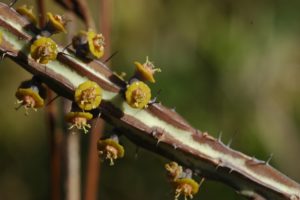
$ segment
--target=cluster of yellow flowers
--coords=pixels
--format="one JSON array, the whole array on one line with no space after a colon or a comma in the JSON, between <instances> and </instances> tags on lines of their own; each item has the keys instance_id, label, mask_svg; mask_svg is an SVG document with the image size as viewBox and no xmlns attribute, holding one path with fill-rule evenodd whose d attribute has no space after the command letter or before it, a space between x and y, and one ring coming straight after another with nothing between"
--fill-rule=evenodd
<instances>
[{"instance_id":1,"label":"cluster of yellow flowers","mask_svg":"<svg viewBox=\"0 0 300 200\"><path fill-rule=\"evenodd\" d=\"M174 162L170 162L165 165L165 169L167 170L167 175L175 190L175 200L178 200L181 195L184 196L185 200L188 198L192 199L194 195L198 193L200 185L204 180L204 178L202 178L200 184L195 181L192 177L192 171L190 170L183 171L183 168L178 163Z\"/></svg>"},{"instance_id":2,"label":"cluster of yellow flowers","mask_svg":"<svg viewBox=\"0 0 300 200\"><path fill-rule=\"evenodd\" d=\"M65 115L65 120L71 124L69 128L76 128L82 130L87 133L91 125L87 122L93 118L92 110L98 108L102 99L102 88L95 82L89 80L82 83L75 89L74 100L71 111ZM46 65L56 59L59 52L58 46L50 36L61 32L66 33L66 26L68 21L64 16L51 14L53 13L47 12L47 20L44 26L40 28L40 32L30 45L30 57L37 62ZM126 101L129 106L135 109L141 109L146 108L151 102L151 89L145 82L155 83L154 74L161 71L152 64L147 57L145 63L135 62L136 69L135 73L129 82L124 92L124 96ZM100 59L104 54L104 46L105 44L103 35L97 33L92 30L81 31L72 38L72 46L75 51L76 56L84 61L87 60ZM29 109L35 110L44 106L45 94L45 90L44 86L34 78L25 82L28 84L21 84L16 93L18 108L24 106L27 114ZM124 156L124 148L119 143L115 136L107 139L98 140L98 148L99 154L109 160L111 165L115 159L120 158ZM37 18L33 12L33 8L24 5L16 9L18 13L26 18L33 25L37 26Z\"/></svg>"}]
</instances>

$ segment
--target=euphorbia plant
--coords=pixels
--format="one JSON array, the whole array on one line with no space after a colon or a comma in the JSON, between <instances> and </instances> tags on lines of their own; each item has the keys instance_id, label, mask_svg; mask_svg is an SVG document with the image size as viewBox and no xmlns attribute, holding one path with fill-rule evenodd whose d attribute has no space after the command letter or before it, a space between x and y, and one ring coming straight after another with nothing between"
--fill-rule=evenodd
<instances>
[{"instance_id":1,"label":"euphorbia plant","mask_svg":"<svg viewBox=\"0 0 300 200\"><path fill-rule=\"evenodd\" d=\"M225 183L232 187L242 195L251 199L300 199L300 185L271 167L267 161L262 161L233 150L214 137L193 127L188 123L176 112L151 99L151 90L145 81L154 82L153 74L155 69L152 63L147 59L146 63L142 64L136 62L137 72L126 81L117 76L102 62L96 59L100 58L98 50L102 55L103 41L101 34L89 34L90 32L79 34L80 38L75 40L74 49L65 49L57 45L49 36L60 31L64 31L64 22L58 26L62 18L49 15L49 20L46 26L39 29L33 23L17 13L14 9L0 3L0 32L1 36L0 51L34 75L34 80L38 80L40 84L45 84L59 95L69 99L74 103L75 110L70 115L66 117L69 121L74 122L75 126L84 130L91 115L95 118L100 116L113 126L120 133L126 136L137 145L158 153L172 160L171 164L165 165L175 189L175 199L182 195L186 198L192 198L199 189L199 185L192 177L199 176L199 183L203 178L216 180ZM113 164L116 159L124 156L124 150L118 141L118 136L113 135L98 142L99 154ZM21 102L27 107L34 108L38 104L34 104L27 98ZM49 23L54 20L53 25L49 29Z\"/></svg>"}]
</instances>

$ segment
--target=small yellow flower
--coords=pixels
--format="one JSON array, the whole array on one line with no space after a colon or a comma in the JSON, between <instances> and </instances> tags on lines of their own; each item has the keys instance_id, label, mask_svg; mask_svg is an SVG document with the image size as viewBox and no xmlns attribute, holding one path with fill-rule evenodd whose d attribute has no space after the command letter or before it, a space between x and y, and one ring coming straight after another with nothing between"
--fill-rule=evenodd
<instances>
[{"instance_id":1,"label":"small yellow flower","mask_svg":"<svg viewBox=\"0 0 300 200\"><path fill-rule=\"evenodd\" d=\"M134 108L139 108L139 109L147 107L148 104L151 98L151 90L144 82L140 81L135 81L128 86L126 91L125 94L126 101L128 104L129 105Z\"/></svg>"},{"instance_id":2,"label":"small yellow flower","mask_svg":"<svg viewBox=\"0 0 300 200\"><path fill-rule=\"evenodd\" d=\"M91 81L85 81L85 82L81 84L76 88L75 93L74 99L78 106L80 108L84 110L91 110L96 108L100 105L102 98L102 90L99 85L95 82Z\"/></svg>"},{"instance_id":3,"label":"small yellow flower","mask_svg":"<svg viewBox=\"0 0 300 200\"><path fill-rule=\"evenodd\" d=\"M198 193L200 185L204 182L204 178L202 178L200 184L195 181L192 177L192 171L189 169L185 169L185 171L184 172L182 166L175 162L170 162L165 165L165 167L168 173L167 175L168 175L170 181L173 185L175 189L175 200L178 200L181 195L185 197L183 198L186 200L188 198L192 199L195 194Z\"/></svg>"},{"instance_id":4,"label":"small yellow flower","mask_svg":"<svg viewBox=\"0 0 300 200\"><path fill-rule=\"evenodd\" d=\"M114 165L114 160L124 157L125 151L123 146L118 143L118 140L111 138L107 138L109 139L98 140L98 144L97 146L100 158L102 156L106 157L104 158L108 160L109 160L111 166Z\"/></svg>"},{"instance_id":5,"label":"small yellow flower","mask_svg":"<svg viewBox=\"0 0 300 200\"><path fill-rule=\"evenodd\" d=\"M172 183L174 183L175 191L175 200L178 200L181 194L182 195L183 195L185 199L186 200L188 198L192 199L194 195L198 193L199 189L199 184L194 180L190 178L181 178L176 180Z\"/></svg>"},{"instance_id":6,"label":"small yellow flower","mask_svg":"<svg viewBox=\"0 0 300 200\"><path fill-rule=\"evenodd\" d=\"M46 25L46 29L51 33L54 34L62 32L66 33L68 31L65 28L66 25L68 21L64 16L58 15L53 15L52 13L48 12L47 14L48 20Z\"/></svg>"},{"instance_id":7,"label":"small yellow flower","mask_svg":"<svg viewBox=\"0 0 300 200\"><path fill-rule=\"evenodd\" d=\"M140 79L144 81L148 81L154 83L155 83L154 74L156 72L161 72L161 69L155 67L153 63L149 61L148 57L146 57L146 62L143 64L142 64L138 62L133 63L136 65L136 76Z\"/></svg>"},{"instance_id":8,"label":"small yellow flower","mask_svg":"<svg viewBox=\"0 0 300 200\"><path fill-rule=\"evenodd\" d=\"M93 115L91 113L85 112L70 112L66 114L65 119L67 122L71 123L71 126L68 128L71 129L75 127L80 130L83 130L85 134L86 133L89 131L87 129L91 128L91 125L87 123L88 121L89 120L93 118Z\"/></svg>"},{"instance_id":9,"label":"small yellow flower","mask_svg":"<svg viewBox=\"0 0 300 200\"><path fill-rule=\"evenodd\" d=\"M175 162L172 162L165 164L165 169L166 169L168 173L168 177L169 177L171 181L173 181L179 178L181 175L183 171L182 166L178 165L179 164Z\"/></svg>"},{"instance_id":10,"label":"small yellow flower","mask_svg":"<svg viewBox=\"0 0 300 200\"><path fill-rule=\"evenodd\" d=\"M58 52L57 48L57 44L51 39L47 37L41 37L39 38L33 42L30 48L30 51L31 57L39 63L43 64L47 64L50 61L55 60Z\"/></svg>"},{"instance_id":11,"label":"small yellow flower","mask_svg":"<svg viewBox=\"0 0 300 200\"><path fill-rule=\"evenodd\" d=\"M92 55L96 58L98 58L98 59L102 57L104 53L104 38L102 34L97 34L93 31L89 30L87 34L88 36L88 40L89 50Z\"/></svg>"},{"instance_id":12,"label":"small yellow flower","mask_svg":"<svg viewBox=\"0 0 300 200\"><path fill-rule=\"evenodd\" d=\"M76 54L85 58L92 59L97 59L101 58L104 54L104 38L102 34L98 34L91 30L87 31L89 32L83 31L79 32L76 36L73 37L72 42L73 47L76 51Z\"/></svg>"},{"instance_id":13,"label":"small yellow flower","mask_svg":"<svg viewBox=\"0 0 300 200\"><path fill-rule=\"evenodd\" d=\"M32 83L32 80L28 80L30 81L24 81L17 90L15 95L18 100L17 99L17 103L19 106L15 109L19 109L23 105L26 111L26 114L28 114L28 110L31 109L35 110L44 106L44 100L46 96L46 90L44 86L40 84L36 84Z\"/></svg>"},{"instance_id":14,"label":"small yellow flower","mask_svg":"<svg viewBox=\"0 0 300 200\"><path fill-rule=\"evenodd\" d=\"M36 25L37 23L37 19L34 13L33 12L33 8L32 6L28 7L27 5L23 5L19 7L16 10L19 14L27 18L32 24Z\"/></svg>"}]
</instances>

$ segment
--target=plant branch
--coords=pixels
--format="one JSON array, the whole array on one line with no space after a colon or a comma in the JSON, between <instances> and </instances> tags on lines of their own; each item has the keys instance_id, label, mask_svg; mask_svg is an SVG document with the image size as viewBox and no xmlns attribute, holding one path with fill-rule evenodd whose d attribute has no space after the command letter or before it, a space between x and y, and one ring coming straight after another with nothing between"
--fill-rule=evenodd
<instances>
[{"instance_id":1,"label":"plant branch","mask_svg":"<svg viewBox=\"0 0 300 200\"><path fill-rule=\"evenodd\" d=\"M59 114L57 104L53 102L47 104L45 113L47 122L49 129L49 135L50 157L50 174L51 179L50 180L51 200L60 200L61 192L61 171L62 161L61 163L62 156L62 152L63 130L59 126L57 121ZM46 9L45 0L36 0L37 7L39 20L39 26L42 27L46 24ZM47 88L47 97L49 101L55 98L55 93L51 89Z\"/></svg>"},{"instance_id":2,"label":"plant branch","mask_svg":"<svg viewBox=\"0 0 300 200\"><path fill-rule=\"evenodd\" d=\"M92 16L91 17L91 12L90 12L87 4L87 0L55 0L57 3L66 9L69 10L73 12L80 18L85 22L86 28L87 29L91 28L95 30L95 23Z\"/></svg>"},{"instance_id":3,"label":"plant branch","mask_svg":"<svg viewBox=\"0 0 300 200\"><path fill-rule=\"evenodd\" d=\"M44 65L35 62L28 53L28 47L34 34L29 31L25 31L24 27L29 27L28 22L22 18L6 5L0 3L0 30L3 34L3 41L0 45L0 51L7 52L9 57L32 74L40 76L45 83L60 95L72 100L75 88L81 83L88 79L95 81L103 88L103 100L98 110L102 113L101 117L118 129L126 136L138 145L157 153L190 168L195 172L200 174L206 178L222 182L232 187L240 194L250 199L270 199L274 200L281 199L300 200L300 185L294 181L270 166L268 162L261 161L234 150L225 145L219 140L194 128L189 124L178 114L160 104L151 104L147 109L139 110L133 109L124 101L123 94L126 84L112 73L104 64L98 61L93 61L89 63L84 63L80 59L73 57L75 55L70 51L66 51L73 56L59 54L57 60Z\"/></svg>"}]
</instances>

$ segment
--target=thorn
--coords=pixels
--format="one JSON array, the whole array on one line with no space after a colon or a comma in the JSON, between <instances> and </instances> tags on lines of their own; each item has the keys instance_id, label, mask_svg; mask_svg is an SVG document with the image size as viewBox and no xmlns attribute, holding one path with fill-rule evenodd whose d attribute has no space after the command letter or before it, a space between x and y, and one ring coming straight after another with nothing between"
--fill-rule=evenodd
<instances>
[{"instance_id":1,"label":"thorn","mask_svg":"<svg viewBox=\"0 0 300 200\"><path fill-rule=\"evenodd\" d=\"M46 108L48 106L53 102L61 96L57 95L49 101L46 105Z\"/></svg>"},{"instance_id":2,"label":"thorn","mask_svg":"<svg viewBox=\"0 0 300 200\"><path fill-rule=\"evenodd\" d=\"M5 52L3 53L2 54L0 60L1 61L3 61L7 53Z\"/></svg>"},{"instance_id":3,"label":"thorn","mask_svg":"<svg viewBox=\"0 0 300 200\"><path fill-rule=\"evenodd\" d=\"M62 51L63 52L59 52L59 54L62 54L76 59L77 57L69 54Z\"/></svg>"},{"instance_id":4,"label":"thorn","mask_svg":"<svg viewBox=\"0 0 300 200\"><path fill-rule=\"evenodd\" d=\"M163 139L164 133L163 132L161 133L158 132L156 128L155 129L151 131L151 135L156 139L157 139L157 146Z\"/></svg>"},{"instance_id":5,"label":"thorn","mask_svg":"<svg viewBox=\"0 0 300 200\"><path fill-rule=\"evenodd\" d=\"M201 135L204 137L208 137L208 133L206 132L205 132Z\"/></svg>"},{"instance_id":6,"label":"thorn","mask_svg":"<svg viewBox=\"0 0 300 200\"><path fill-rule=\"evenodd\" d=\"M102 113L101 114L100 110L96 120L94 128L95 130L97 127L98 123L97 123ZM117 138L118 138L118 137L117 136Z\"/></svg>"},{"instance_id":7,"label":"thorn","mask_svg":"<svg viewBox=\"0 0 300 200\"><path fill-rule=\"evenodd\" d=\"M173 148L176 149L178 148L177 144L173 143L175 144L172 144Z\"/></svg>"},{"instance_id":8,"label":"thorn","mask_svg":"<svg viewBox=\"0 0 300 200\"><path fill-rule=\"evenodd\" d=\"M0 59L0 61L4 60L4 59L7 55L11 55L9 54L13 52L10 51L6 51L2 53Z\"/></svg>"},{"instance_id":9,"label":"thorn","mask_svg":"<svg viewBox=\"0 0 300 200\"><path fill-rule=\"evenodd\" d=\"M229 149L232 143L233 139L231 138L228 143L227 146Z\"/></svg>"},{"instance_id":10,"label":"thorn","mask_svg":"<svg viewBox=\"0 0 300 200\"><path fill-rule=\"evenodd\" d=\"M269 164L273 157L273 153L271 153L268 159L265 163L266 165L270 165Z\"/></svg>"},{"instance_id":11,"label":"thorn","mask_svg":"<svg viewBox=\"0 0 300 200\"><path fill-rule=\"evenodd\" d=\"M261 165L266 163L266 161L264 161L256 159L253 155L249 161L249 165Z\"/></svg>"},{"instance_id":12,"label":"thorn","mask_svg":"<svg viewBox=\"0 0 300 200\"><path fill-rule=\"evenodd\" d=\"M221 138L222 140L222 131L219 132L218 140L221 144L222 143Z\"/></svg>"},{"instance_id":13,"label":"thorn","mask_svg":"<svg viewBox=\"0 0 300 200\"><path fill-rule=\"evenodd\" d=\"M162 137L161 137L157 140L157 144L155 145L157 145L162 141L163 141ZM163 135L162 134L162 136L163 136Z\"/></svg>"},{"instance_id":14,"label":"thorn","mask_svg":"<svg viewBox=\"0 0 300 200\"><path fill-rule=\"evenodd\" d=\"M65 53L64 52L68 47L72 46L72 43L71 43L67 45L62 49L61 53Z\"/></svg>"},{"instance_id":15,"label":"thorn","mask_svg":"<svg viewBox=\"0 0 300 200\"><path fill-rule=\"evenodd\" d=\"M199 183L199 187L202 187L200 186L204 183L205 179L206 178L202 177Z\"/></svg>"},{"instance_id":16,"label":"thorn","mask_svg":"<svg viewBox=\"0 0 300 200\"><path fill-rule=\"evenodd\" d=\"M235 131L233 135L232 136L232 137L229 141L227 145L227 146L229 149L231 145L233 141L233 140L235 137L237 133L237 131Z\"/></svg>"},{"instance_id":17,"label":"thorn","mask_svg":"<svg viewBox=\"0 0 300 200\"><path fill-rule=\"evenodd\" d=\"M116 51L108 57L104 62L105 63L106 63L114 57L118 52L119 51Z\"/></svg>"},{"instance_id":18,"label":"thorn","mask_svg":"<svg viewBox=\"0 0 300 200\"><path fill-rule=\"evenodd\" d=\"M155 137L157 133L157 129L153 130L152 129L151 134L154 138Z\"/></svg>"},{"instance_id":19,"label":"thorn","mask_svg":"<svg viewBox=\"0 0 300 200\"><path fill-rule=\"evenodd\" d=\"M18 0L13 0L9 3L8 7L9 6L10 8L13 7Z\"/></svg>"},{"instance_id":20,"label":"thorn","mask_svg":"<svg viewBox=\"0 0 300 200\"><path fill-rule=\"evenodd\" d=\"M232 167L229 171L230 175L234 170Z\"/></svg>"},{"instance_id":21,"label":"thorn","mask_svg":"<svg viewBox=\"0 0 300 200\"><path fill-rule=\"evenodd\" d=\"M164 130L163 129L162 133L157 132L154 137L157 139L157 145L162 141L163 141L164 134Z\"/></svg>"},{"instance_id":22,"label":"thorn","mask_svg":"<svg viewBox=\"0 0 300 200\"><path fill-rule=\"evenodd\" d=\"M215 169L218 170L219 166L220 167L222 163L222 159L219 158L218 161L218 163Z\"/></svg>"},{"instance_id":23,"label":"thorn","mask_svg":"<svg viewBox=\"0 0 300 200\"><path fill-rule=\"evenodd\" d=\"M171 108L171 111L176 112L176 107L172 107L174 108Z\"/></svg>"},{"instance_id":24,"label":"thorn","mask_svg":"<svg viewBox=\"0 0 300 200\"><path fill-rule=\"evenodd\" d=\"M202 135L202 137L203 137L207 139L212 141L216 141L217 140L206 132L205 131Z\"/></svg>"}]
</instances>

